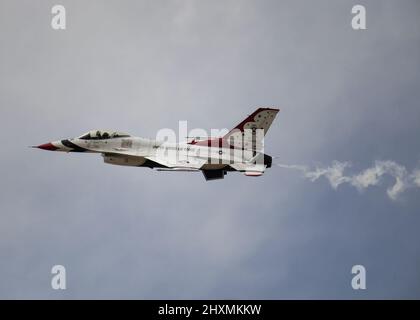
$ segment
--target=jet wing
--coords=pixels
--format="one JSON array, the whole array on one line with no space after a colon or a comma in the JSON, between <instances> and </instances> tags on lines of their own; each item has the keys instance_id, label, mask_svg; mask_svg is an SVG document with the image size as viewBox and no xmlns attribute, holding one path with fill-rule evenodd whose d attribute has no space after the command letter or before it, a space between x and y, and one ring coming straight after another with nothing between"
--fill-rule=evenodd
<instances>
[{"instance_id":1,"label":"jet wing","mask_svg":"<svg viewBox=\"0 0 420 320\"><path fill-rule=\"evenodd\" d=\"M175 168L196 169L200 169L207 161L203 159L194 158L190 158L187 160L180 160L176 161L171 159L167 159L159 157L153 156L147 156L149 157L144 157L147 159L169 168Z\"/></svg>"},{"instance_id":2,"label":"jet wing","mask_svg":"<svg viewBox=\"0 0 420 320\"><path fill-rule=\"evenodd\" d=\"M132 149L126 148L111 148L113 149L101 151L103 152L101 153L108 154L114 154L131 156L138 157L143 157L143 156L138 154L138 152Z\"/></svg>"}]
</instances>

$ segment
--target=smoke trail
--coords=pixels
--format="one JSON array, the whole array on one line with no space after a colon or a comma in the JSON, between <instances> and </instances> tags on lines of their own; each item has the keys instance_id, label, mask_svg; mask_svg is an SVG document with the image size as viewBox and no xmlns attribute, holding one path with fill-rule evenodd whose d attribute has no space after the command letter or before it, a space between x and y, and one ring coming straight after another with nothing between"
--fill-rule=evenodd
<instances>
[{"instance_id":1,"label":"smoke trail","mask_svg":"<svg viewBox=\"0 0 420 320\"><path fill-rule=\"evenodd\" d=\"M413 172L412 177L412 178L415 184L419 187L420 187L420 170L418 169L417 169Z\"/></svg>"},{"instance_id":2,"label":"smoke trail","mask_svg":"<svg viewBox=\"0 0 420 320\"><path fill-rule=\"evenodd\" d=\"M387 189L387 194L392 200L396 200L400 194L404 192L407 188L414 187L420 187L420 170L418 169L414 170L413 173L409 174L404 166L400 165L393 161L375 161L374 166L371 167L357 174L351 175L346 175L344 172L347 168L351 166L350 162L345 162L333 161L332 165L324 168L317 167L311 170L308 166L298 165L277 164L279 167L284 168L297 170L302 172L304 177L312 181L315 181L324 176L329 182L333 189L337 189L342 184L347 183L362 191L371 186L376 186L380 184L383 176L387 175L394 178L394 184Z\"/></svg>"}]
</instances>

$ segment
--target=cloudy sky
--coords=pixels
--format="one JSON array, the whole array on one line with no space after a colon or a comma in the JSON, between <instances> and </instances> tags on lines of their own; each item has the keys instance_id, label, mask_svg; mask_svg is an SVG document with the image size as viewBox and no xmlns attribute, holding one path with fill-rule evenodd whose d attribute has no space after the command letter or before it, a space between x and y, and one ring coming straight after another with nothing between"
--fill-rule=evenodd
<instances>
[{"instance_id":1,"label":"cloudy sky","mask_svg":"<svg viewBox=\"0 0 420 320\"><path fill-rule=\"evenodd\" d=\"M249 298L266 299L315 298L420 298L420 193L414 174L420 166L420 2L416 0L352 1L226 1L103 1L61 0L67 11L67 29L58 31L51 29L51 8L56 1L0 0L0 116L2 153L0 171L0 298L131 298ZM249 178L237 173L229 174L223 181L206 182L200 173L163 173L144 168L130 168L105 165L99 155L51 153L26 146L75 136L94 128L113 128L139 136L154 137L160 128L178 128L178 120L188 120L188 128L230 128L259 106L275 106L281 109L266 138L266 153L279 157L262 178ZM355 31L351 28L351 7L357 3L367 6L367 30ZM67 267L67 290L51 290L51 266L59 264ZM355 291L351 286L351 266L361 264L367 270L367 289ZM397 178L402 178L403 191L391 196Z\"/></svg>"}]
</instances>

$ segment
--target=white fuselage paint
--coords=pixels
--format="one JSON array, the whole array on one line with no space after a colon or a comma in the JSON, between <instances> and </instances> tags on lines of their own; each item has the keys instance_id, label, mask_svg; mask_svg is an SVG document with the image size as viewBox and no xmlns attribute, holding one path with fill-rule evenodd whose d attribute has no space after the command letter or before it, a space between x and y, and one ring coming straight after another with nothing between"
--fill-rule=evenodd
<instances>
[{"instance_id":1,"label":"white fuselage paint","mask_svg":"<svg viewBox=\"0 0 420 320\"><path fill-rule=\"evenodd\" d=\"M213 147L203 146L185 143L173 143L137 137L124 137L99 140L86 140L78 138L67 140L77 146L86 150L86 152L103 154L105 162L118 165L141 166L148 159L155 161L170 168L218 169L221 169L230 164L243 164L250 168L251 171L264 171L264 168L259 167L246 163L254 156L252 151L243 151L239 149L233 149L222 147ZM60 151L69 152L74 150L67 146L63 145L62 140L51 142ZM248 169L244 167L244 169L238 171L245 171Z\"/></svg>"},{"instance_id":2,"label":"white fuselage paint","mask_svg":"<svg viewBox=\"0 0 420 320\"><path fill-rule=\"evenodd\" d=\"M34 147L45 150L54 151L102 153L105 163L124 166L140 166L158 169L164 171L196 171L201 170L207 180L223 179L225 174L229 171L239 171L248 176L261 176L266 168L271 166L272 158L264 153L264 137L280 109L273 108L261 108L257 109L231 130L221 137L198 141L194 139L191 143L177 143L134 137L122 132L103 130L92 130L77 138L50 142Z\"/></svg>"}]
</instances>

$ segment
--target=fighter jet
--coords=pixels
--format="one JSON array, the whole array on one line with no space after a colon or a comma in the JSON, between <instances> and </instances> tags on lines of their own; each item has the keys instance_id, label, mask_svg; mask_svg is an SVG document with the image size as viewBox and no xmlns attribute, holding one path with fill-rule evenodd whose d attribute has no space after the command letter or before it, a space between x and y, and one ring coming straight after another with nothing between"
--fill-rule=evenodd
<instances>
[{"instance_id":1,"label":"fighter jet","mask_svg":"<svg viewBox=\"0 0 420 320\"><path fill-rule=\"evenodd\" d=\"M185 142L171 142L166 139L149 139L132 136L123 132L108 130L92 130L76 138L53 141L32 147L51 151L74 152L97 153L101 154L105 163L124 166L145 167L161 171L177 171L186 172L202 171L206 180L223 179L227 172L237 171L242 173L246 176L261 176L272 164L272 157L264 153L264 137L280 109L268 108L259 108L222 137L188 138Z\"/></svg>"}]
</instances>

